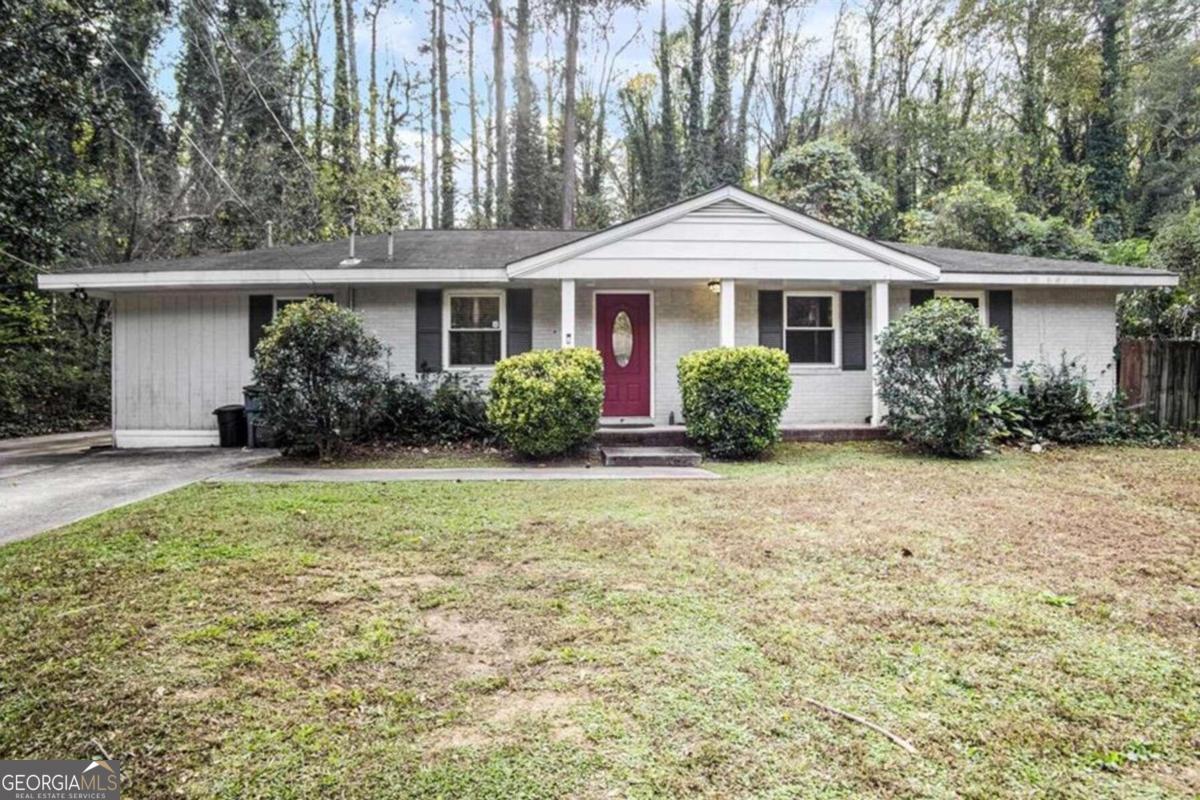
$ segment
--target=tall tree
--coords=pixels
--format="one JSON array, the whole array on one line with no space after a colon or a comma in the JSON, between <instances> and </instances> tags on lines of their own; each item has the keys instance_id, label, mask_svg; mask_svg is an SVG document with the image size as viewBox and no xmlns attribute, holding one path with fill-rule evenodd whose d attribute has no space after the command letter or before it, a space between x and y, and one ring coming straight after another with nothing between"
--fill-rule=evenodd
<instances>
[{"instance_id":1,"label":"tall tree","mask_svg":"<svg viewBox=\"0 0 1200 800\"><path fill-rule=\"evenodd\" d=\"M1097 16L1099 21L1101 69L1098 102L1089 124L1086 137L1086 160L1090 169L1088 180L1094 204L1102 217L1094 227L1098 236L1104 240L1120 239L1123 232L1123 211L1128 182L1129 153L1123 110L1121 106L1124 84L1122 56L1127 0L1097 0Z\"/></svg>"},{"instance_id":2,"label":"tall tree","mask_svg":"<svg viewBox=\"0 0 1200 800\"><path fill-rule=\"evenodd\" d=\"M323 15L318 13L317 6L318 0L301 0L308 46L306 55L310 61L309 72L313 100L312 125L313 129L312 148L319 162L324 155L325 81L325 75L321 58L321 48L324 19ZM303 89L296 93L303 96Z\"/></svg>"},{"instance_id":3,"label":"tall tree","mask_svg":"<svg viewBox=\"0 0 1200 800\"><path fill-rule=\"evenodd\" d=\"M566 0L563 10L565 25L564 110L562 124L562 190L561 201L562 209L561 224L564 229L575 228L576 180L575 154L577 131L576 90L581 0Z\"/></svg>"},{"instance_id":4,"label":"tall tree","mask_svg":"<svg viewBox=\"0 0 1200 800\"><path fill-rule=\"evenodd\" d=\"M354 7L354 0L345 0L346 14L346 57L348 65L348 81L352 123L351 127L352 135L352 146L357 160L361 145L361 102L359 93L360 89L358 70L358 58L356 38L356 31L357 25Z\"/></svg>"},{"instance_id":5,"label":"tall tree","mask_svg":"<svg viewBox=\"0 0 1200 800\"><path fill-rule=\"evenodd\" d=\"M508 160L509 150L508 133L509 123L506 106L507 86L505 66L505 40L506 36L503 0L491 0L493 74L494 90L493 128L495 135L495 217L497 225L503 227L509 223L510 215L509 186L509 167Z\"/></svg>"},{"instance_id":6,"label":"tall tree","mask_svg":"<svg viewBox=\"0 0 1200 800\"><path fill-rule=\"evenodd\" d=\"M438 176L440 162L438 157L439 147L440 84L439 79L439 55L437 46L438 34L438 18L439 6L436 2L430 4L430 34L428 51L430 56L429 89L429 112L430 134L429 160L431 209L430 222L432 228L438 228L441 220L440 199L440 182Z\"/></svg>"},{"instance_id":7,"label":"tall tree","mask_svg":"<svg viewBox=\"0 0 1200 800\"><path fill-rule=\"evenodd\" d=\"M514 38L516 107L513 126L512 169L512 189L510 195L510 222L517 228L537 227L542 220L543 188L545 184L546 164L534 86L530 70L529 56L531 32L531 12L529 0L517 0L515 33Z\"/></svg>"},{"instance_id":8,"label":"tall tree","mask_svg":"<svg viewBox=\"0 0 1200 800\"><path fill-rule=\"evenodd\" d=\"M718 0L717 15L717 31L713 56L713 86L709 112L708 131L708 152L713 172L711 183L740 183L743 166L739 160L733 134L731 70L732 0Z\"/></svg>"},{"instance_id":9,"label":"tall tree","mask_svg":"<svg viewBox=\"0 0 1200 800\"><path fill-rule=\"evenodd\" d=\"M436 42L438 66L438 88L441 135L440 174L441 183L440 194L441 209L440 228L449 229L454 228L455 218L455 193L454 173L455 163L448 83L447 52L447 44L445 30L445 7L444 0L436 0L438 25Z\"/></svg>"},{"instance_id":10,"label":"tall tree","mask_svg":"<svg viewBox=\"0 0 1200 800\"><path fill-rule=\"evenodd\" d=\"M475 46L477 21L475 11L473 8L467 10L466 30L468 86L468 109L470 121L470 132L469 149L471 172L471 204L470 225L482 226L482 201L480 179L480 153L478 100L476 86Z\"/></svg>"},{"instance_id":11,"label":"tall tree","mask_svg":"<svg viewBox=\"0 0 1200 800\"><path fill-rule=\"evenodd\" d=\"M344 8L339 0L333 0L335 45L335 59L333 109L334 150L342 175L352 172L356 154L353 148L353 120L354 108L348 61L346 23Z\"/></svg>"},{"instance_id":12,"label":"tall tree","mask_svg":"<svg viewBox=\"0 0 1200 800\"><path fill-rule=\"evenodd\" d=\"M667 26L666 0L662 0L658 59L660 91L660 130L661 154L657 163L657 174L655 182L655 205L666 206L680 198L682 178L679 159L674 99L671 86L671 59Z\"/></svg>"},{"instance_id":13,"label":"tall tree","mask_svg":"<svg viewBox=\"0 0 1200 800\"><path fill-rule=\"evenodd\" d=\"M684 170L685 194L695 194L711 187L710 152L705 134L703 104L703 72L704 0L695 0L689 19L690 47L690 63L685 76L688 87L685 127L686 131L686 142Z\"/></svg>"}]
</instances>

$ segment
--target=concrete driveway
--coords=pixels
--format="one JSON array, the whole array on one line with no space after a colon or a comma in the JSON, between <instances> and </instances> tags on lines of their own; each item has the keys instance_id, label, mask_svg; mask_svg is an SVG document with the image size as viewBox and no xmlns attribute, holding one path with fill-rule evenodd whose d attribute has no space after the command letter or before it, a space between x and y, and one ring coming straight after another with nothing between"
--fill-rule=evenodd
<instances>
[{"instance_id":1,"label":"concrete driveway","mask_svg":"<svg viewBox=\"0 0 1200 800\"><path fill-rule=\"evenodd\" d=\"M141 500L209 477L270 458L276 451L209 448L148 450L112 450L105 432L38 437L0 442L0 545L56 528L118 506Z\"/></svg>"}]
</instances>

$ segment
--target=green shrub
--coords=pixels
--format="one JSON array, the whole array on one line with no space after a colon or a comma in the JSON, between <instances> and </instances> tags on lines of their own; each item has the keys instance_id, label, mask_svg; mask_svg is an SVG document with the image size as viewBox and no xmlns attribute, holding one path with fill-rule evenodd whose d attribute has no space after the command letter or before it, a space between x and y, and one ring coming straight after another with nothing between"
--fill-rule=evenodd
<instances>
[{"instance_id":1,"label":"green shrub","mask_svg":"<svg viewBox=\"0 0 1200 800\"><path fill-rule=\"evenodd\" d=\"M997 404L998 417L1005 425L1001 436L1005 439L1080 445L1095 444L1136 444L1152 446L1172 446L1180 444L1183 437L1129 409L1121 396L1113 395L1098 404L1093 399L1092 386L1084 368L1064 355L1058 365L1025 363L1018 366L1020 385L1017 392L1007 392Z\"/></svg>"},{"instance_id":2,"label":"green shrub","mask_svg":"<svg viewBox=\"0 0 1200 800\"><path fill-rule=\"evenodd\" d=\"M601 357L597 350L586 348L569 348L561 350L538 350L507 358L498 363L490 384L487 417L496 432L513 451L528 457L545 457L567 453L590 440L598 426L604 392Z\"/></svg>"},{"instance_id":3,"label":"green shrub","mask_svg":"<svg viewBox=\"0 0 1200 800\"><path fill-rule=\"evenodd\" d=\"M1063 354L1058 365L1024 362L1018 366L1019 394L1024 400L1026 425L1036 437L1056 441L1071 441L1094 424L1098 416L1098 409L1092 402L1090 382L1083 367Z\"/></svg>"},{"instance_id":4,"label":"green shrub","mask_svg":"<svg viewBox=\"0 0 1200 800\"><path fill-rule=\"evenodd\" d=\"M346 441L367 428L379 408L387 375L381 363L385 350L379 341L364 330L360 316L319 297L286 306L265 330L255 352L254 380L262 389L263 417L267 426L298 447L314 447L325 461Z\"/></svg>"},{"instance_id":5,"label":"green shrub","mask_svg":"<svg viewBox=\"0 0 1200 800\"><path fill-rule=\"evenodd\" d=\"M987 448L997 430L994 409L1001 393L996 384L1003 361L1003 349L997 329L981 326L977 311L967 304L949 299L936 299L918 306L890 324L879 337L876 355L880 396L888 408L887 424L902 440L934 454L965 458L977 456Z\"/></svg>"},{"instance_id":6,"label":"green shrub","mask_svg":"<svg viewBox=\"0 0 1200 800\"><path fill-rule=\"evenodd\" d=\"M392 377L386 384L379 418L371 433L372 437L405 444L450 444L462 442L487 442L495 436L486 416L486 394L477 376L458 373L421 374L416 380L408 380L404 376Z\"/></svg>"},{"instance_id":7,"label":"green shrub","mask_svg":"<svg viewBox=\"0 0 1200 800\"><path fill-rule=\"evenodd\" d=\"M759 454L779 440L779 421L792 388L785 351L757 346L731 348L717 348L692 352L678 361L678 376L688 436L708 453L716 458L743 458Z\"/></svg>"}]
</instances>

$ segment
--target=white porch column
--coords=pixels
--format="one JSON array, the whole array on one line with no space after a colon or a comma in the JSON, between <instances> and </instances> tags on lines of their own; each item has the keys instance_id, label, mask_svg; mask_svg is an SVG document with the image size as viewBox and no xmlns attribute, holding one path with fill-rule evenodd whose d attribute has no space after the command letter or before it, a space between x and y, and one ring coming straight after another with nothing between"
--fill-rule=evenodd
<instances>
[{"instance_id":1,"label":"white porch column","mask_svg":"<svg viewBox=\"0 0 1200 800\"><path fill-rule=\"evenodd\" d=\"M885 282L875 282L872 289L872 309L871 320L872 344L871 351L872 361L870 366L872 379L872 425L882 425L885 409L879 397L878 384L874 355L875 343L876 339L887 325L889 316L889 285Z\"/></svg>"},{"instance_id":2,"label":"white porch column","mask_svg":"<svg viewBox=\"0 0 1200 800\"><path fill-rule=\"evenodd\" d=\"M720 318L719 329L719 346L724 347L735 347L736 288L734 279L721 279L720 284L719 307Z\"/></svg>"},{"instance_id":3,"label":"white porch column","mask_svg":"<svg viewBox=\"0 0 1200 800\"><path fill-rule=\"evenodd\" d=\"M561 322L560 327L562 348L571 348L575 346L575 321L576 313L575 280L561 280Z\"/></svg>"}]
</instances>

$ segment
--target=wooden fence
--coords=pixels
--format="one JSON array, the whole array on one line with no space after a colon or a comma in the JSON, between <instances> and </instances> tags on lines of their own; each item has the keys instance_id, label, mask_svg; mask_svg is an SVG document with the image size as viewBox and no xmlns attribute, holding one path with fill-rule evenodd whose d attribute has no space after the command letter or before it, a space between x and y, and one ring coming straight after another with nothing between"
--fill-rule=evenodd
<instances>
[{"instance_id":1,"label":"wooden fence","mask_svg":"<svg viewBox=\"0 0 1200 800\"><path fill-rule=\"evenodd\" d=\"M1130 407L1167 426L1181 429L1200 425L1200 342L1182 340L1128 339L1120 341L1118 363L1118 385Z\"/></svg>"}]
</instances>

